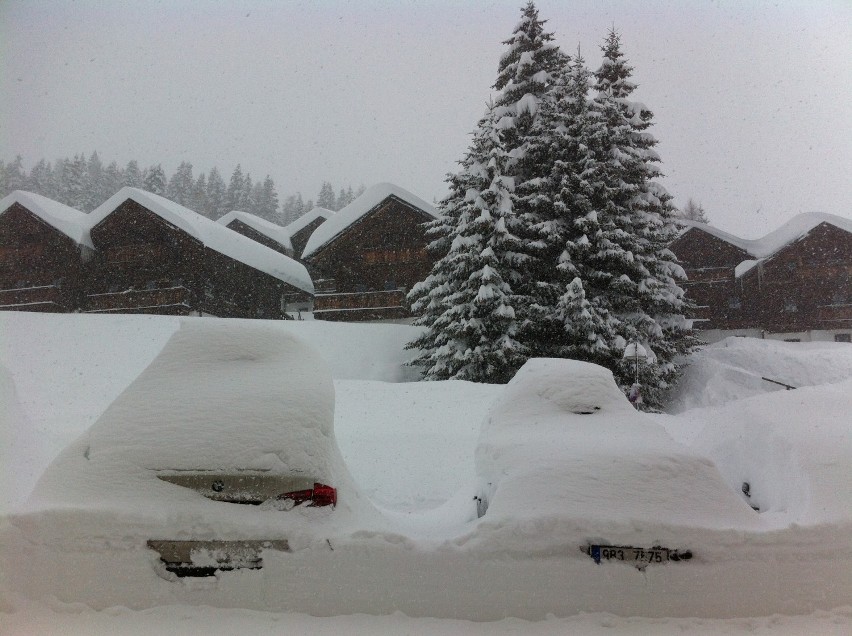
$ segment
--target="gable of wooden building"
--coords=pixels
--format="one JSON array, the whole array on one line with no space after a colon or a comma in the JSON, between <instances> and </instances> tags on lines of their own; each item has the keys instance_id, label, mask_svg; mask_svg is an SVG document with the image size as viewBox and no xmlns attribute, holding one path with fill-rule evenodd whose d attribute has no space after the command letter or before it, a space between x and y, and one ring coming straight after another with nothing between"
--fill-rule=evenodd
<instances>
[{"instance_id":1,"label":"gable of wooden building","mask_svg":"<svg viewBox=\"0 0 852 636\"><path fill-rule=\"evenodd\" d=\"M406 319L410 314L405 305L405 293L429 274L434 261L426 249L429 243L423 224L438 217L434 207L407 191L392 184L384 183L372 187L321 225L314 231L304 249L303 258L312 268L318 277L314 308L315 318L334 320Z\"/></svg>"},{"instance_id":2,"label":"gable of wooden building","mask_svg":"<svg viewBox=\"0 0 852 636\"><path fill-rule=\"evenodd\" d=\"M82 263L91 256L92 246L87 230L87 215L75 209L37 194L21 191L14 191L0 201L0 310L65 312L74 310L78 304Z\"/></svg>"},{"instance_id":3,"label":"gable of wooden building","mask_svg":"<svg viewBox=\"0 0 852 636\"><path fill-rule=\"evenodd\" d=\"M216 222L267 247L292 258L294 254L293 246L289 234L285 228L252 214L240 211L232 211L219 218Z\"/></svg>"}]
</instances>

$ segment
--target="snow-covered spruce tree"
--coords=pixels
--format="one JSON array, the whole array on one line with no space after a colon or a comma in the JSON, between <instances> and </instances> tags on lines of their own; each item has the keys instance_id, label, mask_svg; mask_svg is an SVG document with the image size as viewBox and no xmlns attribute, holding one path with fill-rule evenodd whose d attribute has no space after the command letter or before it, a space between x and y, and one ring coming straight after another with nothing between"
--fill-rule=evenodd
<instances>
[{"instance_id":1,"label":"snow-covered spruce tree","mask_svg":"<svg viewBox=\"0 0 852 636\"><path fill-rule=\"evenodd\" d=\"M495 114L497 109L491 108L481 121L458 173L449 177L450 193L441 203L442 217L430 224L427 231L433 239L430 249L441 254L427 279L414 287L408 296L414 312L420 316L415 324L427 327L426 331L407 347L421 350L413 363L423 368L424 378L432 380L456 379L485 382L507 382L526 359L527 351L517 340L516 295L512 289L522 283L524 256L519 253L520 241L516 234L518 220L512 210L512 179L503 174L509 159L503 149Z\"/></svg>"},{"instance_id":2,"label":"snow-covered spruce tree","mask_svg":"<svg viewBox=\"0 0 852 636\"><path fill-rule=\"evenodd\" d=\"M414 288L409 297L414 313L421 316L419 323L429 330L411 345L422 350L415 363L421 365L428 379L454 378L488 382L507 382L529 356L529 348L521 340L522 324L530 333L538 316L533 313L532 300L537 281L549 264L543 262L539 228L533 228L539 209L548 203L540 197L542 157L537 152L545 146L536 140L542 132L537 123L540 104L545 100L554 76L565 59L546 30L532 1L522 9L521 19L506 43L508 48L500 60L494 88L498 91L494 105L480 122L459 173L449 178L451 193L440 205L444 217L429 228L433 251L442 255L427 280Z\"/></svg>"},{"instance_id":3,"label":"snow-covered spruce tree","mask_svg":"<svg viewBox=\"0 0 852 636\"><path fill-rule=\"evenodd\" d=\"M540 19L535 4L531 1L522 9L521 19L509 39L504 42L508 48L501 58L494 88L499 91L496 100L495 116L502 146L508 159L504 176L511 177L515 185L512 195L512 213L518 218L517 235L522 240L520 248L526 256L521 284L515 290L516 295L524 296L516 304L522 330L519 338L528 348L530 355L545 355L545 344L550 340L549 321L554 298L546 281L553 275L554 260L550 248L553 229L552 188L547 177L552 160L553 114L553 91L560 79L569 60L553 41L553 34L544 30L546 21Z\"/></svg>"},{"instance_id":4,"label":"snow-covered spruce tree","mask_svg":"<svg viewBox=\"0 0 852 636\"><path fill-rule=\"evenodd\" d=\"M654 148L657 142L647 130L652 124L653 114L646 106L628 99L636 87L630 80L632 69L622 57L618 32L611 30L602 47L604 59L595 76L597 93L591 106L602 125L594 130L589 140L599 160L590 176L591 205L599 233L593 242L594 248L585 255L581 272L586 296L599 312L611 316L616 336L611 342L609 365L624 389L632 383L632 363L621 359L621 349L628 342L637 340L653 353L655 359L643 366L641 380L645 401L653 407L660 405L662 394L679 374L678 355L694 349L696 343L684 314L688 305L678 281L685 279L685 273L668 247L676 232L671 197L655 179L661 175L658 166L660 159Z\"/></svg>"},{"instance_id":5,"label":"snow-covered spruce tree","mask_svg":"<svg viewBox=\"0 0 852 636\"><path fill-rule=\"evenodd\" d=\"M586 286L593 290L597 274L590 266L591 257L596 253L601 235L597 205L605 200L606 192L601 173L602 165L596 151L596 141L603 136L604 128L588 99L591 74L579 52L572 63L567 67L562 80L555 85L549 110L554 132L551 152L552 166L548 180L552 188L552 213L547 254L555 263L554 273L539 288L548 295L539 297L542 304L553 302L542 318L548 339L542 348L544 355L577 359L612 366L616 322L603 303L591 302L586 297ZM616 346L615 356L624 349Z\"/></svg>"}]
</instances>

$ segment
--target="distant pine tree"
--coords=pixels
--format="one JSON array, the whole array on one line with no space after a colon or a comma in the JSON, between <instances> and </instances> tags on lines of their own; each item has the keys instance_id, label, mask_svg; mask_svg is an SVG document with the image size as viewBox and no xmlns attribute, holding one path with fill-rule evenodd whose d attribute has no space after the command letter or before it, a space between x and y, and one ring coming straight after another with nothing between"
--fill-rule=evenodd
<instances>
[{"instance_id":1,"label":"distant pine tree","mask_svg":"<svg viewBox=\"0 0 852 636\"><path fill-rule=\"evenodd\" d=\"M679 216L684 219L687 220L708 224L709 220L702 205L691 198L689 198L685 206L680 212Z\"/></svg>"},{"instance_id":2,"label":"distant pine tree","mask_svg":"<svg viewBox=\"0 0 852 636\"><path fill-rule=\"evenodd\" d=\"M102 184L98 197L101 200L97 203L99 205L108 199L119 190L123 187L124 175L121 169L118 165L116 161L111 161L109 165L104 170Z\"/></svg>"},{"instance_id":3,"label":"distant pine tree","mask_svg":"<svg viewBox=\"0 0 852 636\"><path fill-rule=\"evenodd\" d=\"M238 164L233 171L227 188L225 192L224 205L225 213L236 210L243 210L246 197L244 195L245 181L240 164Z\"/></svg>"},{"instance_id":4,"label":"distant pine tree","mask_svg":"<svg viewBox=\"0 0 852 636\"><path fill-rule=\"evenodd\" d=\"M167 181L166 176L161 164L156 164L148 168L143 174L143 189L154 194L166 197L166 189Z\"/></svg>"},{"instance_id":5,"label":"distant pine tree","mask_svg":"<svg viewBox=\"0 0 852 636\"><path fill-rule=\"evenodd\" d=\"M219 218L228 212L227 207L226 185L217 168L213 167L208 174L206 196L208 204L208 217L215 220Z\"/></svg>"},{"instance_id":6,"label":"distant pine tree","mask_svg":"<svg viewBox=\"0 0 852 636\"><path fill-rule=\"evenodd\" d=\"M55 199L57 195L55 188L55 182L51 165L42 158L32 169L26 182L26 190Z\"/></svg>"},{"instance_id":7,"label":"distant pine tree","mask_svg":"<svg viewBox=\"0 0 852 636\"><path fill-rule=\"evenodd\" d=\"M13 161L6 165L2 171L4 196L12 191L25 189L27 181L25 173L23 169L23 159L21 155L17 155Z\"/></svg>"},{"instance_id":8,"label":"distant pine tree","mask_svg":"<svg viewBox=\"0 0 852 636\"><path fill-rule=\"evenodd\" d=\"M336 201L331 183L327 182L323 182L318 197L316 205L330 210L336 210Z\"/></svg>"},{"instance_id":9,"label":"distant pine tree","mask_svg":"<svg viewBox=\"0 0 852 636\"><path fill-rule=\"evenodd\" d=\"M192 207L195 182L193 174L193 168L191 163L184 161L179 164L175 172L169 180L167 185L166 196L168 199L188 208Z\"/></svg>"},{"instance_id":10,"label":"distant pine tree","mask_svg":"<svg viewBox=\"0 0 852 636\"><path fill-rule=\"evenodd\" d=\"M188 207L200 214L210 218L210 206L208 198L208 187L206 175L201 171L193 184L192 195L192 204Z\"/></svg>"},{"instance_id":11,"label":"distant pine tree","mask_svg":"<svg viewBox=\"0 0 852 636\"><path fill-rule=\"evenodd\" d=\"M124 185L129 187L138 188L144 188L143 175L136 160L130 160L124 170Z\"/></svg>"}]
</instances>

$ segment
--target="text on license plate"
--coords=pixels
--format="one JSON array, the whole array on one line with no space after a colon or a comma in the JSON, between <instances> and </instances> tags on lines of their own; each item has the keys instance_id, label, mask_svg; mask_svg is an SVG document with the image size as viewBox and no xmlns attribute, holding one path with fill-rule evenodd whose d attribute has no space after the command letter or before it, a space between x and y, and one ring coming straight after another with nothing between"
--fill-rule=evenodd
<instances>
[{"instance_id":1,"label":"text on license plate","mask_svg":"<svg viewBox=\"0 0 852 636\"><path fill-rule=\"evenodd\" d=\"M629 563L664 563L669 560L672 551L667 548L637 548L632 546L616 545L593 545L589 547L589 554L598 564L602 561L625 561Z\"/></svg>"}]
</instances>

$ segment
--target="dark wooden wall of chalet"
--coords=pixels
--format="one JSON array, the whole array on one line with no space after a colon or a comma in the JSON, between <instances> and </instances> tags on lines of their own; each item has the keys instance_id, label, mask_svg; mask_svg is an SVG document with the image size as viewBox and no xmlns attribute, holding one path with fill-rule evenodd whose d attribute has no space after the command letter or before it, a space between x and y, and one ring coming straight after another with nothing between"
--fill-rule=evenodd
<instances>
[{"instance_id":1,"label":"dark wooden wall of chalet","mask_svg":"<svg viewBox=\"0 0 852 636\"><path fill-rule=\"evenodd\" d=\"M306 245L311 235L326 219L321 217L314 220L299 231L294 234L290 237L294 253L294 258L300 259Z\"/></svg>"},{"instance_id":2,"label":"dark wooden wall of chalet","mask_svg":"<svg viewBox=\"0 0 852 636\"><path fill-rule=\"evenodd\" d=\"M771 332L801 331L815 329L852 329L852 235L830 224L821 224L802 238L792 243L745 274L741 280L742 296L747 299L756 299L744 306L744 320L756 324Z\"/></svg>"},{"instance_id":3,"label":"dark wooden wall of chalet","mask_svg":"<svg viewBox=\"0 0 852 636\"><path fill-rule=\"evenodd\" d=\"M326 276L336 279L336 292L347 292L410 288L427 276L431 269L432 261L426 249L428 242L423 226L431 217L394 199L388 199L315 255L308 260Z\"/></svg>"},{"instance_id":4,"label":"dark wooden wall of chalet","mask_svg":"<svg viewBox=\"0 0 852 636\"><path fill-rule=\"evenodd\" d=\"M684 268L690 270L696 269L733 268L743 261L752 258L746 251L697 228L690 228L670 245L670 249L675 253Z\"/></svg>"},{"instance_id":5,"label":"dark wooden wall of chalet","mask_svg":"<svg viewBox=\"0 0 852 636\"><path fill-rule=\"evenodd\" d=\"M199 291L203 280L204 246L194 238L132 200L123 203L90 232L97 251L94 258L90 260L86 269L86 292L90 294L124 291L130 289L145 289L153 286L161 288L183 286L195 293Z\"/></svg>"},{"instance_id":6,"label":"dark wooden wall of chalet","mask_svg":"<svg viewBox=\"0 0 852 636\"><path fill-rule=\"evenodd\" d=\"M293 256L284 246L268 236L256 230L238 219L235 219L226 226L234 231L239 233L267 247L287 256Z\"/></svg>"},{"instance_id":7,"label":"dark wooden wall of chalet","mask_svg":"<svg viewBox=\"0 0 852 636\"><path fill-rule=\"evenodd\" d=\"M281 305L282 295L295 293L301 291L282 281L215 251L207 249L204 268L205 287L199 297L199 310L221 317L253 318L264 319L280 319L284 316Z\"/></svg>"},{"instance_id":8,"label":"dark wooden wall of chalet","mask_svg":"<svg viewBox=\"0 0 852 636\"><path fill-rule=\"evenodd\" d=\"M53 311L71 311L77 306L81 283L81 247L72 239L42 220L19 203L15 203L0 216L0 291L0 305L12 305L16 303L46 303L45 309Z\"/></svg>"},{"instance_id":9,"label":"dark wooden wall of chalet","mask_svg":"<svg viewBox=\"0 0 852 636\"><path fill-rule=\"evenodd\" d=\"M681 284L690 300L695 303L696 309L693 317L701 320L694 325L699 329L726 328L732 329L749 327L749 312L745 308L749 301L742 297L738 283L735 279L735 268L741 262L753 258L748 252L697 228L690 228L670 245L670 250L674 252L687 274L687 280ZM738 300L741 307L735 307Z\"/></svg>"}]
</instances>

